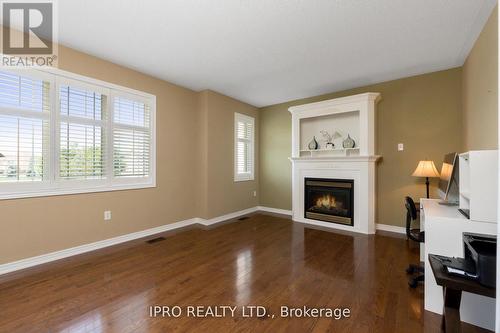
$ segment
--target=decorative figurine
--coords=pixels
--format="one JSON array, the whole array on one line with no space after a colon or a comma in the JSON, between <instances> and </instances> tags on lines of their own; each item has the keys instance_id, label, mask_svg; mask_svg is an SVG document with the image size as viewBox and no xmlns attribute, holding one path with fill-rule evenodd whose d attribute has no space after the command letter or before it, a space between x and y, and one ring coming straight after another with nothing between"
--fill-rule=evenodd
<instances>
[{"instance_id":1,"label":"decorative figurine","mask_svg":"<svg viewBox=\"0 0 500 333\"><path fill-rule=\"evenodd\" d=\"M355 141L351 138L349 134L348 133L348 137L343 141L343 148L354 148L355 146Z\"/></svg>"},{"instance_id":2,"label":"decorative figurine","mask_svg":"<svg viewBox=\"0 0 500 333\"><path fill-rule=\"evenodd\" d=\"M326 141L325 148L329 148L330 145L331 149L333 149L335 145L334 145L333 141L333 137L327 131L323 130L319 132L322 134Z\"/></svg>"},{"instance_id":3,"label":"decorative figurine","mask_svg":"<svg viewBox=\"0 0 500 333\"><path fill-rule=\"evenodd\" d=\"M315 136L313 136L313 140L308 144L308 148L311 150L317 150L319 147L319 145L315 138Z\"/></svg>"}]
</instances>

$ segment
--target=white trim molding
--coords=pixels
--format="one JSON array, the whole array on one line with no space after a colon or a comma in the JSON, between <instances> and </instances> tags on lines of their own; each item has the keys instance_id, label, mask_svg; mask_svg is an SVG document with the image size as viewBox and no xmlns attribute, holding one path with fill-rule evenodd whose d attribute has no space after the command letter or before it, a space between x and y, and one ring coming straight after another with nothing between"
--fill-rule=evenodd
<instances>
[{"instance_id":1,"label":"white trim molding","mask_svg":"<svg viewBox=\"0 0 500 333\"><path fill-rule=\"evenodd\" d=\"M406 228L404 227L391 225L383 224L376 224L376 229L378 230L390 232L400 234L406 234Z\"/></svg>"},{"instance_id":2,"label":"white trim molding","mask_svg":"<svg viewBox=\"0 0 500 333\"><path fill-rule=\"evenodd\" d=\"M198 218L199 224L206 226L214 225L215 224L232 219L245 215L253 213L258 211L258 207L253 207L247 209L227 214L213 218L209 219Z\"/></svg>"},{"instance_id":3,"label":"white trim molding","mask_svg":"<svg viewBox=\"0 0 500 333\"><path fill-rule=\"evenodd\" d=\"M258 211L261 211L266 212L279 214L283 215L292 216L292 211L290 210L288 210L276 208L262 206L258 206Z\"/></svg>"}]
</instances>

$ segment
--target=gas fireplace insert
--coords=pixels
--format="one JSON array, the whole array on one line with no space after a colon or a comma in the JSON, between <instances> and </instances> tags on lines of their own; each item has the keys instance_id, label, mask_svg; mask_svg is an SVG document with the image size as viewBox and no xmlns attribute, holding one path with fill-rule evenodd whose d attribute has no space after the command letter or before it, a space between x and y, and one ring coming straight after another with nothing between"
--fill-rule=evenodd
<instances>
[{"instance_id":1,"label":"gas fireplace insert","mask_svg":"<svg viewBox=\"0 0 500 333\"><path fill-rule=\"evenodd\" d=\"M305 178L304 196L305 200L304 211L304 217L310 219L341 224L350 226L354 226L354 180L350 179L335 179L313 178Z\"/></svg>"}]
</instances>

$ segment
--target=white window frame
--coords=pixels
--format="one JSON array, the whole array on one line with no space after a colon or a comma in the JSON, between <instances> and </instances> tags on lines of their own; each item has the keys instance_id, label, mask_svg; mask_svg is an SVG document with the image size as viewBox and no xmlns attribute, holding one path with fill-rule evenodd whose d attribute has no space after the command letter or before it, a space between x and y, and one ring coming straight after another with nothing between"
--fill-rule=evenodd
<instances>
[{"instance_id":1,"label":"white window frame","mask_svg":"<svg viewBox=\"0 0 500 333\"><path fill-rule=\"evenodd\" d=\"M151 160L150 167L152 173L156 168L156 107L156 103L152 104L150 99L144 96L139 96L136 94L131 94L130 92L120 91L122 92L112 91L111 94L110 103L114 103L115 98L120 97L128 99L139 101L144 103L150 105L151 113L150 117L151 135L151 139L150 152ZM113 144L114 116L112 112L109 114L110 118L110 123L109 128L111 135L108 140L109 146L109 152L113 151L112 150ZM122 184L126 185L129 181L130 178L126 177L122 178L115 178L114 180L116 185ZM142 184L141 183L141 179L143 179L147 185L148 182L147 179L139 178L135 178L138 185ZM117 127L127 128L134 128L134 125L117 125ZM113 164L112 162L108 167L113 177L114 173ZM113 156L111 156L111 163L113 160Z\"/></svg>"},{"instance_id":2,"label":"white window frame","mask_svg":"<svg viewBox=\"0 0 500 333\"><path fill-rule=\"evenodd\" d=\"M156 96L143 92L54 68L45 69L28 69L14 70L0 69L0 70L14 74L42 79L50 83L50 134L49 145L48 178L42 181L24 182L0 182L0 200L33 197L102 192L121 190L152 188L156 187ZM95 180L59 180L60 128L60 113L59 88L61 84L68 84L76 87L89 89L105 94L107 98L106 150L106 178ZM144 102L150 106L151 118L150 173L148 177L132 177L125 179L115 179L113 171L112 135L113 131L113 109L112 102L115 96L120 96ZM20 115L22 111L13 110L12 115Z\"/></svg>"},{"instance_id":3,"label":"white window frame","mask_svg":"<svg viewBox=\"0 0 500 333\"><path fill-rule=\"evenodd\" d=\"M254 180L255 168L255 118L250 116L235 112L234 115L234 181L237 182L246 181L250 181ZM251 171L246 173L238 173L238 141L244 141L250 143L249 148L252 158ZM252 130L250 139L242 139L238 138L238 122L243 122L252 124Z\"/></svg>"}]
</instances>

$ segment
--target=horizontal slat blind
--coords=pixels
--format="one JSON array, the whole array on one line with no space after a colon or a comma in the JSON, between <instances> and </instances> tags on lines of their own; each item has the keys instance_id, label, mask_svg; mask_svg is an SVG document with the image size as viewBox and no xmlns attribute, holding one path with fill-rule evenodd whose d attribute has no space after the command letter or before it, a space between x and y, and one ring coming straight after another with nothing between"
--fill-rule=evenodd
<instances>
[{"instance_id":1,"label":"horizontal slat blind","mask_svg":"<svg viewBox=\"0 0 500 333\"><path fill-rule=\"evenodd\" d=\"M124 125L128 125L142 127L146 130L150 128L150 119L151 115L149 106L142 102L118 96L114 98L114 115L113 119L115 124Z\"/></svg>"},{"instance_id":2,"label":"horizontal slat blind","mask_svg":"<svg viewBox=\"0 0 500 333\"><path fill-rule=\"evenodd\" d=\"M43 180L44 176L44 163L47 155L48 135L48 121L40 119L34 119L18 117L4 116L0 116L0 122L2 129L0 132L0 151L5 157L0 159L0 181L36 181Z\"/></svg>"},{"instance_id":3,"label":"horizontal slat blind","mask_svg":"<svg viewBox=\"0 0 500 333\"><path fill-rule=\"evenodd\" d=\"M0 72L0 107L9 107L38 112L49 112L50 99L48 97L50 83L44 81L5 72Z\"/></svg>"},{"instance_id":4,"label":"horizontal slat blind","mask_svg":"<svg viewBox=\"0 0 500 333\"><path fill-rule=\"evenodd\" d=\"M235 159L236 167L235 165L236 177L240 180L249 179L253 179L254 159L254 122L253 118L239 114L235 114L235 134L236 138Z\"/></svg>"},{"instance_id":5,"label":"horizontal slat blind","mask_svg":"<svg viewBox=\"0 0 500 333\"><path fill-rule=\"evenodd\" d=\"M151 115L150 106L143 102L123 97L114 97L113 132L113 170L115 178L136 177L149 177L151 168L150 164L151 156Z\"/></svg>"},{"instance_id":6,"label":"horizontal slat blind","mask_svg":"<svg viewBox=\"0 0 500 333\"><path fill-rule=\"evenodd\" d=\"M60 138L61 142L60 155L60 177L64 179L99 179L104 177L104 148L103 144L104 140L102 127L96 126L83 125L76 123L61 122L61 133Z\"/></svg>"},{"instance_id":7,"label":"horizontal slat blind","mask_svg":"<svg viewBox=\"0 0 500 333\"><path fill-rule=\"evenodd\" d=\"M114 128L114 173L115 177L143 177L149 175L150 145L150 137L148 132L129 129L124 129Z\"/></svg>"},{"instance_id":8,"label":"horizontal slat blind","mask_svg":"<svg viewBox=\"0 0 500 333\"><path fill-rule=\"evenodd\" d=\"M252 157L250 153L251 147L251 133L253 129L252 124L239 121L238 124L238 150L237 148L238 173L247 173L251 172L252 166Z\"/></svg>"},{"instance_id":9,"label":"horizontal slat blind","mask_svg":"<svg viewBox=\"0 0 500 333\"><path fill-rule=\"evenodd\" d=\"M5 157L0 157L0 182L41 181L48 178L47 174L49 157L49 144L50 136L49 125L50 103L50 83L39 79L4 72L0 72L0 153Z\"/></svg>"},{"instance_id":10,"label":"horizontal slat blind","mask_svg":"<svg viewBox=\"0 0 500 333\"><path fill-rule=\"evenodd\" d=\"M105 142L106 112L105 108L106 104L106 96L96 92L76 88L68 86L61 86L59 91L60 101L60 164L59 177L66 180L77 179L98 179L105 178L105 161L106 157Z\"/></svg>"}]
</instances>

